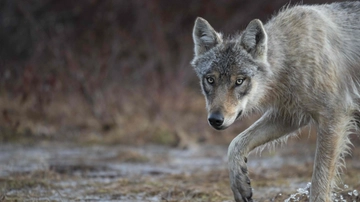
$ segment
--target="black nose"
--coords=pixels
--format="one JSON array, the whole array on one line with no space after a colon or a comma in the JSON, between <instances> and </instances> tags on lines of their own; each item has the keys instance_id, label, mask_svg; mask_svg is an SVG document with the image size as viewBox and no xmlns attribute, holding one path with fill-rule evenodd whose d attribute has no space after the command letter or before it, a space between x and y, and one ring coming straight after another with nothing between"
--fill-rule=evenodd
<instances>
[{"instance_id":1,"label":"black nose","mask_svg":"<svg viewBox=\"0 0 360 202\"><path fill-rule=\"evenodd\" d=\"M221 113L215 112L217 113L211 113L208 118L209 123L214 127L219 127L223 124L224 120L224 119Z\"/></svg>"}]
</instances>

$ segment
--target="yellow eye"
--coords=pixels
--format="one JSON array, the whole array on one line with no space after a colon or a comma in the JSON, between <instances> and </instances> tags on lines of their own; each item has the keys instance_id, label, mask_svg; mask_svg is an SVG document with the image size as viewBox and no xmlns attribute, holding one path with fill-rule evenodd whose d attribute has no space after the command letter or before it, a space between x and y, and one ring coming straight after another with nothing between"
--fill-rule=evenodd
<instances>
[{"instance_id":1,"label":"yellow eye","mask_svg":"<svg viewBox=\"0 0 360 202\"><path fill-rule=\"evenodd\" d=\"M211 77L207 77L207 81L209 84L213 84L214 83L214 79Z\"/></svg>"},{"instance_id":2,"label":"yellow eye","mask_svg":"<svg viewBox=\"0 0 360 202\"><path fill-rule=\"evenodd\" d=\"M237 79L236 81L236 85L241 85L245 79Z\"/></svg>"}]
</instances>

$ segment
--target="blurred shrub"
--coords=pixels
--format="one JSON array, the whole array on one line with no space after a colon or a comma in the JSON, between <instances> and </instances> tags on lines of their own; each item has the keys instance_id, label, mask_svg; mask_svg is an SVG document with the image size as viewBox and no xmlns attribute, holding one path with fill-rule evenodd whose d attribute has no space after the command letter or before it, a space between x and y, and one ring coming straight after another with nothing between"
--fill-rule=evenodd
<instances>
[{"instance_id":1,"label":"blurred shrub","mask_svg":"<svg viewBox=\"0 0 360 202\"><path fill-rule=\"evenodd\" d=\"M75 133L68 131L81 131L82 135L91 133L91 140L97 139L102 140L108 136L117 137L116 141L130 143L158 142L173 143L179 138L177 134L196 134L195 140L206 138L213 131L207 126L203 99L194 73L189 64L193 54L191 33L194 20L198 16L204 17L218 30L228 33L233 33L244 28L249 20L256 17L265 20L288 0L269 1L231 0L220 1L214 0L193 1L187 0L152 0L148 1L102 0L77 1L71 0L1 0L0 5L0 73L0 128L10 129L17 132L30 131L34 134L51 134L56 136L73 138Z\"/></svg>"}]
</instances>

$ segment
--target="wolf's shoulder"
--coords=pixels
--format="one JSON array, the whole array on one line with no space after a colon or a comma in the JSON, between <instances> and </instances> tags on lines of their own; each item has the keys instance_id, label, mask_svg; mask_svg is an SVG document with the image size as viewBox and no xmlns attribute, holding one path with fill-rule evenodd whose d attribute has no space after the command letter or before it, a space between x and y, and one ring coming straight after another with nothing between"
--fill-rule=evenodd
<instances>
[{"instance_id":1,"label":"wolf's shoulder","mask_svg":"<svg viewBox=\"0 0 360 202\"><path fill-rule=\"evenodd\" d=\"M306 5L302 5L298 4L293 6L289 5L280 10L279 15L283 14L291 16L291 15L295 15L301 13L304 17L304 14L329 14L336 15L337 12L339 15L350 14L356 14L354 13L360 14L360 1L351 1L349 2L336 2L328 4L322 4Z\"/></svg>"},{"instance_id":2,"label":"wolf's shoulder","mask_svg":"<svg viewBox=\"0 0 360 202\"><path fill-rule=\"evenodd\" d=\"M346 11L355 12L359 12L360 10L360 1L351 1L349 2L337 2L329 4L325 4L324 7L328 7L330 9L337 10Z\"/></svg>"},{"instance_id":3,"label":"wolf's shoulder","mask_svg":"<svg viewBox=\"0 0 360 202\"><path fill-rule=\"evenodd\" d=\"M287 11L294 12L299 12L307 10L310 11L314 11L319 10L317 11L326 10L332 10L336 12L336 11L343 12L349 11L350 12L359 12L360 10L360 1L349 1L345 2L337 2L325 4L315 4L311 5L303 4L287 5L283 7L280 11L280 13L283 12L289 12Z\"/></svg>"},{"instance_id":4,"label":"wolf's shoulder","mask_svg":"<svg viewBox=\"0 0 360 202\"><path fill-rule=\"evenodd\" d=\"M328 28L329 26L333 26L342 27L352 23L352 27L359 27L360 23L360 1L354 1L352 2L338 2L327 4L303 5L298 4L296 5L289 5L284 7L277 13L266 23L268 28L283 29L296 28L296 29L315 26L319 28Z\"/></svg>"}]
</instances>

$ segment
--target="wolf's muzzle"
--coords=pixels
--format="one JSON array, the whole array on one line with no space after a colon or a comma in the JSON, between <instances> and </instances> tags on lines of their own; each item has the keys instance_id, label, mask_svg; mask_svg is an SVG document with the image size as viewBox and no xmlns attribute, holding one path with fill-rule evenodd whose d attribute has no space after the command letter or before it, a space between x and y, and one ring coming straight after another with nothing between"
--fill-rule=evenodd
<instances>
[{"instance_id":1,"label":"wolf's muzzle","mask_svg":"<svg viewBox=\"0 0 360 202\"><path fill-rule=\"evenodd\" d=\"M211 113L208 118L208 120L211 126L212 126L216 129L219 129L222 125L224 121L224 118L221 113L217 112L213 113Z\"/></svg>"}]
</instances>

